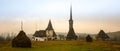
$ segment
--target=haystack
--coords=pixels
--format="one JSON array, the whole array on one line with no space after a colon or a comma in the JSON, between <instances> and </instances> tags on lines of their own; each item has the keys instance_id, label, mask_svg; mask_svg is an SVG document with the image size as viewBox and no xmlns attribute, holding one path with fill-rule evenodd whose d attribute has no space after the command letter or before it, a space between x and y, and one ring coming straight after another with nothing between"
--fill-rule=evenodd
<instances>
[{"instance_id":1,"label":"haystack","mask_svg":"<svg viewBox=\"0 0 120 51\"><path fill-rule=\"evenodd\" d=\"M110 39L110 37L102 30L100 30L100 31L96 37L97 40L101 40L105 41Z\"/></svg>"},{"instance_id":2,"label":"haystack","mask_svg":"<svg viewBox=\"0 0 120 51\"><path fill-rule=\"evenodd\" d=\"M91 36L89 34L86 38L87 43L88 42L92 42L93 40Z\"/></svg>"},{"instance_id":3,"label":"haystack","mask_svg":"<svg viewBox=\"0 0 120 51\"><path fill-rule=\"evenodd\" d=\"M17 36L12 40L12 47L17 47L30 48L31 46L31 40L27 37L25 32L22 30L21 30Z\"/></svg>"}]
</instances>

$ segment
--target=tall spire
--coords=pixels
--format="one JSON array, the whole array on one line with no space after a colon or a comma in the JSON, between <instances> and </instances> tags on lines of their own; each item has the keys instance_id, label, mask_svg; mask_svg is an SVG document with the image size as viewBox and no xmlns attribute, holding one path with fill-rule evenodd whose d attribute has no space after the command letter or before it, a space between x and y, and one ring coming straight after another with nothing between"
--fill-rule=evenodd
<instances>
[{"instance_id":1,"label":"tall spire","mask_svg":"<svg viewBox=\"0 0 120 51\"><path fill-rule=\"evenodd\" d=\"M72 3L70 6L70 20L72 20Z\"/></svg>"},{"instance_id":2,"label":"tall spire","mask_svg":"<svg viewBox=\"0 0 120 51\"><path fill-rule=\"evenodd\" d=\"M66 38L68 40L72 40L72 39L76 40L77 38L76 34L75 34L73 26L72 13L72 5L70 5L70 14L69 27L69 31Z\"/></svg>"}]
</instances>

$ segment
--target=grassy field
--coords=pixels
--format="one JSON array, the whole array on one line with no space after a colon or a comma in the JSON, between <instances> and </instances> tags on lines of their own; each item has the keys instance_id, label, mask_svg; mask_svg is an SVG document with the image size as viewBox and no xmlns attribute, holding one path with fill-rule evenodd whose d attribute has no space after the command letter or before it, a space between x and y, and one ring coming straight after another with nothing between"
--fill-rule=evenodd
<instances>
[{"instance_id":1,"label":"grassy field","mask_svg":"<svg viewBox=\"0 0 120 51\"><path fill-rule=\"evenodd\" d=\"M90 43L83 41L50 41L38 42L34 42L33 40L32 44L32 48L12 48L11 46L11 42L0 42L0 51L120 51L120 42L110 42L96 41Z\"/></svg>"}]
</instances>

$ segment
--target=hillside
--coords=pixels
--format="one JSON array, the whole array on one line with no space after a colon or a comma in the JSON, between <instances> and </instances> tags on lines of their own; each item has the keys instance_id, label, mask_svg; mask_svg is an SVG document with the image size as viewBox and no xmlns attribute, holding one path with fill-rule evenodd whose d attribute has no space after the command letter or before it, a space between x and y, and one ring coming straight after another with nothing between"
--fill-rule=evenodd
<instances>
[{"instance_id":1,"label":"hillside","mask_svg":"<svg viewBox=\"0 0 120 51\"><path fill-rule=\"evenodd\" d=\"M117 31L115 32L106 33L113 39L111 40L120 41L120 31Z\"/></svg>"}]
</instances>

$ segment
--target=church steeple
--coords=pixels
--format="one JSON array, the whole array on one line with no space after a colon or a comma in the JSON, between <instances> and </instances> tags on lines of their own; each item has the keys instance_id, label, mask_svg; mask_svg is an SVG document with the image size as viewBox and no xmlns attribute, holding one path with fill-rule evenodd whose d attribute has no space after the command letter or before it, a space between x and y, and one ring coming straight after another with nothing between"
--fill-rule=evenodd
<instances>
[{"instance_id":1,"label":"church steeple","mask_svg":"<svg viewBox=\"0 0 120 51\"><path fill-rule=\"evenodd\" d=\"M51 20L49 20L48 27L46 29L46 33L47 31L46 35L50 38L51 37L52 37L56 38L57 35L56 34L52 26ZM49 36L50 36L50 37L49 37Z\"/></svg>"},{"instance_id":2,"label":"church steeple","mask_svg":"<svg viewBox=\"0 0 120 51\"><path fill-rule=\"evenodd\" d=\"M72 20L72 5L70 5L70 20Z\"/></svg>"},{"instance_id":3,"label":"church steeple","mask_svg":"<svg viewBox=\"0 0 120 51\"><path fill-rule=\"evenodd\" d=\"M50 19L49 21L48 26L46 29L47 30L53 30L52 24Z\"/></svg>"},{"instance_id":4,"label":"church steeple","mask_svg":"<svg viewBox=\"0 0 120 51\"><path fill-rule=\"evenodd\" d=\"M74 31L73 25L72 12L72 5L70 5L70 14L69 27L69 31L66 38L68 40L72 40L72 39L76 40L77 38L77 37Z\"/></svg>"},{"instance_id":5,"label":"church steeple","mask_svg":"<svg viewBox=\"0 0 120 51\"><path fill-rule=\"evenodd\" d=\"M73 29L73 24L72 13L72 5L70 5L70 16L69 25L69 29Z\"/></svg>"}]
</instances>

